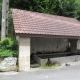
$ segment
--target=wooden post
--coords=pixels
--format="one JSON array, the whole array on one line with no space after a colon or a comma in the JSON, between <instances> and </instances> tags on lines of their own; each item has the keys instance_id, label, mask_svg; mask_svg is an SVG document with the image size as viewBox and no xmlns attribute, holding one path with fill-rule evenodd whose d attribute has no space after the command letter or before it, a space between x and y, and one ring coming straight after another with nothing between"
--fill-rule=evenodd
<instances>
[{"instance_id":1,"label":"wooden post","mask_svg":"<svg viewBox=\"0 0 80 80\"><path fill-rule=\"evenodd\" d=\"M8 32L8 10L9 4L9 0L3 0L2 7L2 21L1 34L1 40L5 38L6 36L7 38Z\"/></svg>"}]
</instances>

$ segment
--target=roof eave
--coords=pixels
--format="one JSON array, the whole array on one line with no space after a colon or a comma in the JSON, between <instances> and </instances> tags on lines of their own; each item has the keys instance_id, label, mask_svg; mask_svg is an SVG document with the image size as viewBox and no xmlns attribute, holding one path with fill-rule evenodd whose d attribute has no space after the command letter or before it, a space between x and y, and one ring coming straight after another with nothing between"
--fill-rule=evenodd
<instances>
[{"instance_id":1,"label":"roof eave","mask_svg":"<svg viewBox=\"0 0 80 80\"><path fill-rule=\"evenodd\" d=\"M76 39L80 39L80 36L71 36L59 35L48 35L36 34L28 34L16 33L16 36L25 37L42 37L55 38L65 38Z\"/></svg>"}]
</instances>

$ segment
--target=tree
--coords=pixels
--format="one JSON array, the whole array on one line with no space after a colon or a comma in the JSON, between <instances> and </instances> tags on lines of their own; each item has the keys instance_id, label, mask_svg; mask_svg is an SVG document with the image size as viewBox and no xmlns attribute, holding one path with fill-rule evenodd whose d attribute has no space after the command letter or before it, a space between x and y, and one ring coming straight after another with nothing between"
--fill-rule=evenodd
<instances>
[{"instance_id":1,"label":"tree","mask_svg":"<svg viewBox=\"0 0 80 80\"><path fill-rule=\"evenodd\" d=\"M56 5L53 5L56 4L56 0L55 0L55 2L53 0L14 0L12 1L12 0L10 0L10 7L13 7L13 8L25 9L25 10L37 11L37 12L43 12L43 13L54 13L54 9L56 7ZM53 3L55 3L53 4Z\"/></svg>"},{"instance_id":2,"label":"tree","mask_svg":"<svg viewBox=\"0 0 80 80\"><path fill-rule=\"evenodd\" d=\"M62 16L72 17L77 18L79 18L80 14L79 16L78 14L80 10L79 6L80 8L79 1L77 0L58 0L57 10L59 10L55 12L58 12L56 13Z\"/></svg>"},{"instance_id":3,"label":"tree","mask_svg":"<svg viewBox=\"0 0 80 80\"><path fill-rule=\"evenodd\" d=\"M63 16L72 17L80 19L80 7L79 9L80 0L10 0L10 7L22 9L34 11L45 13L54 14Z\"/></svg>"}]
</instances>

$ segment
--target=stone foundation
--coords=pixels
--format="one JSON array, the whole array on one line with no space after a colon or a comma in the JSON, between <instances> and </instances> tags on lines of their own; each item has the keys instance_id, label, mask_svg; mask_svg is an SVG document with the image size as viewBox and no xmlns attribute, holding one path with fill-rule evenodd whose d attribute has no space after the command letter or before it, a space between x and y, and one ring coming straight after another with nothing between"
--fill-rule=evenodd
<instances>
[{"instance_id":1,"label":"stone foundation","mask_svg":"<svg viewBox=\"0 0 80 80\"><path fill-rule=\"evenodd\" d=\"M50 58L42 58L36 55L34 55L34 60L41 66L47 65L46 64L48 61L48 59L52 62L50 63L52 63L56 62L61 64L65 63L74 62L80 61L80 55L76 55L70 56L60 57Z\"/></svg>"}]
</instances>

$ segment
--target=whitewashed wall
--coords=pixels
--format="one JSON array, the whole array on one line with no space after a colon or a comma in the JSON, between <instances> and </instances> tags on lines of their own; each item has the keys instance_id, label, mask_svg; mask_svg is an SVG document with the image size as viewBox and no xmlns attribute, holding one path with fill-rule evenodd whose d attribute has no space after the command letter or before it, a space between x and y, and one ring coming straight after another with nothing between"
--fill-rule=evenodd
<instances>
[{"instance_id":1,"label":"whitewashed wall","mask_svg":"<svg viewBox=\"0 0 80 80\"><path fill-rule=\"evenodd\" d=\"M31 53L42 52L62 52L66 51L66 50L68 46L68 39L64 39L54 38L31 38Z\"/></svg>"},{"instance_id":2,"label":"whitewashed wall","mask_svg":"<svg viewBox=\"0 0 80 80\"><path fill-rule=\"evenodd\" d=\"M77 49L80 50L80 40L78 40L77 43Z\"/></svg>"}]
</instances>

